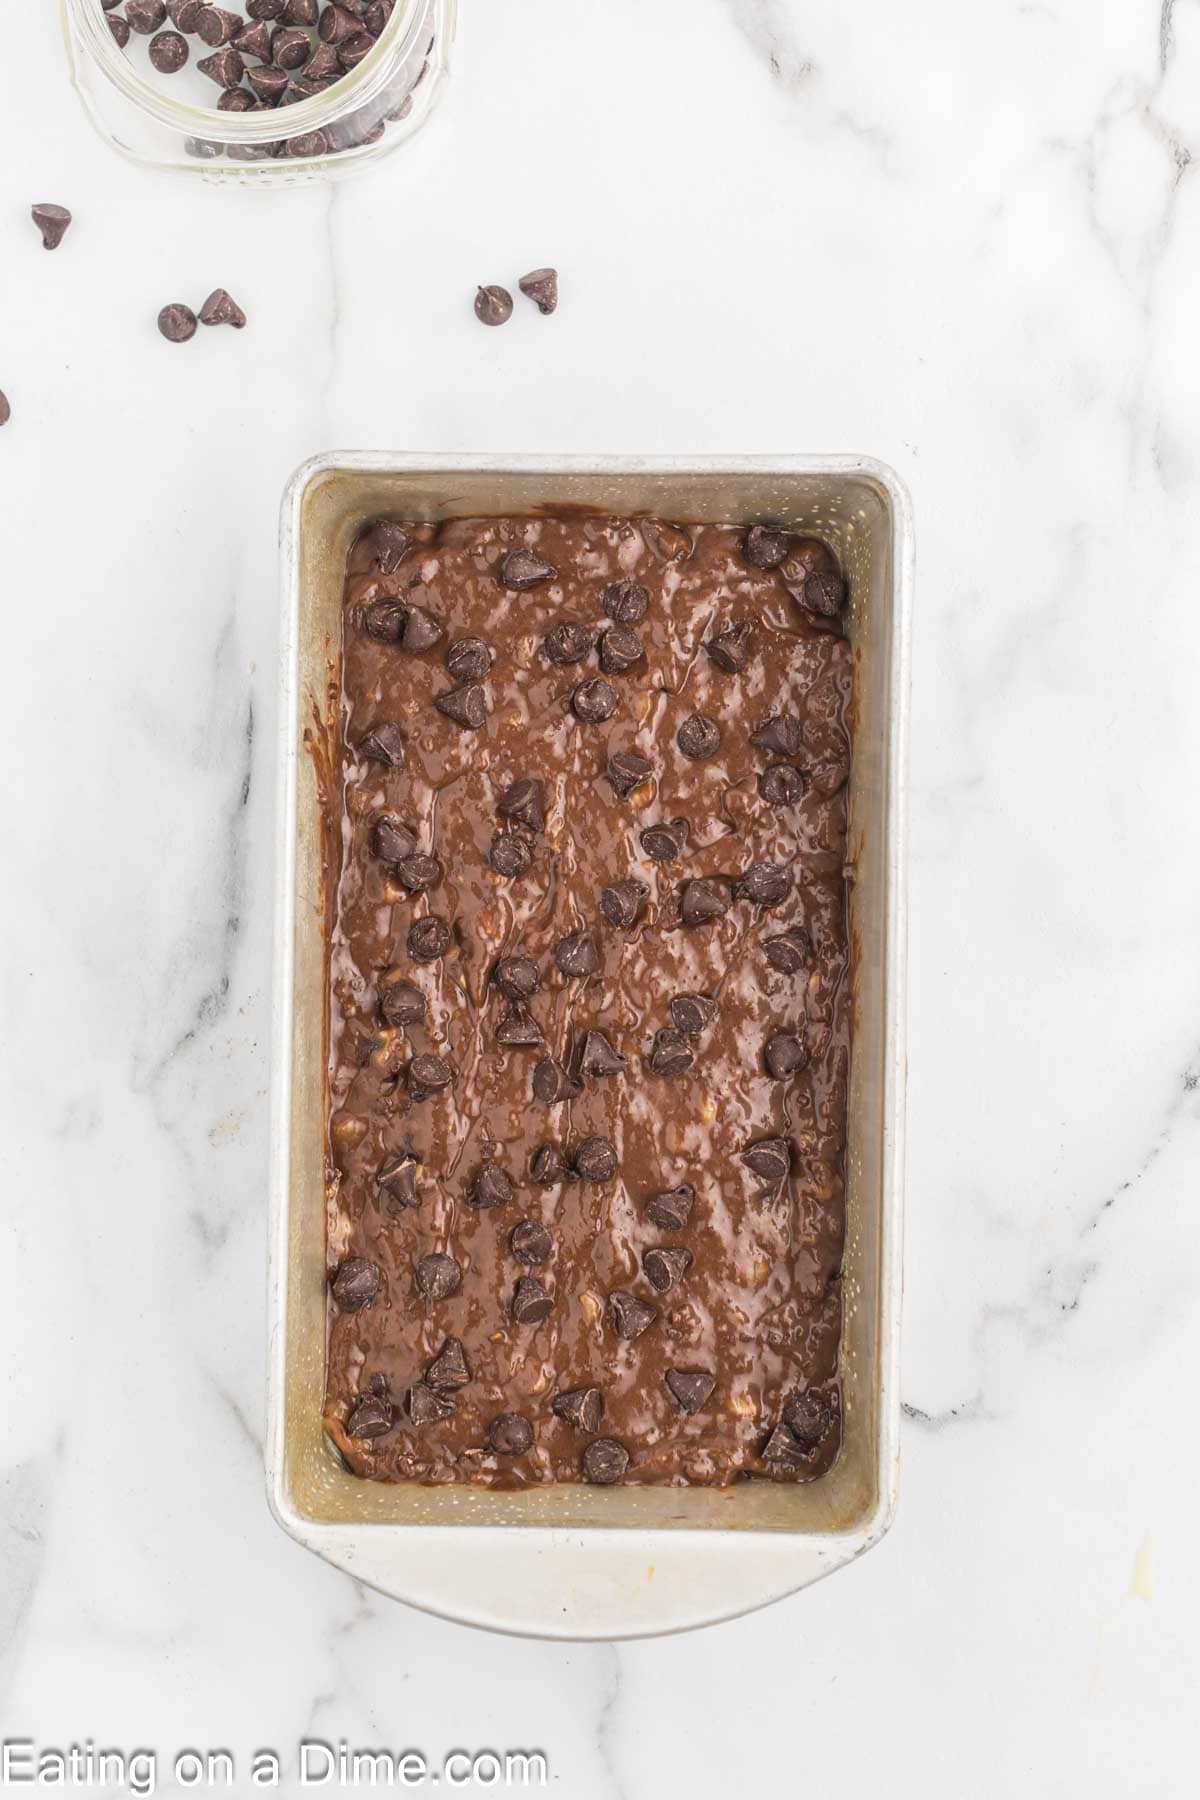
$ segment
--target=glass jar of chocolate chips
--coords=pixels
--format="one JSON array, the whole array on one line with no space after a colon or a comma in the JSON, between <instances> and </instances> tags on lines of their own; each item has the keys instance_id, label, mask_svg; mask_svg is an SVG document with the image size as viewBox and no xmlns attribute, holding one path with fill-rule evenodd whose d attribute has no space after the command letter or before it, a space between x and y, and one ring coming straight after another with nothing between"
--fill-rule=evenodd
<instances>
[{"instance_id":1,"label":"glass jar of chocolate chips","mask_svg":"<svg viewBox=\"0 0 1200 1800\"><path fill-rule=\"evenodd\" d=\"M73 80L97 129L123 154L155 167L193 170L212 180L282 184L347 171L382 156L413 133L427 118L444 82L456 19L456 0L239 0L235 10L204 0L64 0L64 19Z\"/></svg>"}]
</instances>

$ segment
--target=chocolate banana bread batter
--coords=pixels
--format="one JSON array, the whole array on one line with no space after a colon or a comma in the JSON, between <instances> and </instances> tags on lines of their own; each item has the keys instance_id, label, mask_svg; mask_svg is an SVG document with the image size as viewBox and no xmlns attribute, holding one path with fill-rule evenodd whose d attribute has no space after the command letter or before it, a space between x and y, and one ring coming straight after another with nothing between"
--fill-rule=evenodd
<instances>
[{"instance_id":1,"label":"chocolate banana bread batter","mask_svg":"<svg viewBox=\"0 0 1200 1800\"><path fill-rule=\"evenodd\" d=\"M365 1477L518 1486L556 1481L723 1484L746 1474L806 1481L828 1468L841 1441L838 1357L850 1004L844 859L853 663L841 626L846 587L827 547L761 525L748 530L576 515L373 526L350 554L344 609L342 791L331 797L336 897L330 964L329 1269L332 1296L326 1425L350 1466Z\"/></svg>"}]
</instances>

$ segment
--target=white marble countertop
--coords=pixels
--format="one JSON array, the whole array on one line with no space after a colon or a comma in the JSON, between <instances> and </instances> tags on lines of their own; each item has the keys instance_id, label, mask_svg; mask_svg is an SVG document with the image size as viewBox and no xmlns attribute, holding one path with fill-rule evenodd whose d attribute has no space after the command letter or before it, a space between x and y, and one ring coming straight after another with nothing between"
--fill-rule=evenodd
<instances>
[{"instance_id":1,"label":"white marble countertop","mask_svg":"<svg viewBox=\"0 0 1200 1800\"><path fill-rule=\"evenodd\" d=\"M0 1490L0 1731L55 1747L87 1738L170 1757L184 1745L230 1748L249 1794L248 1754L313 1736L392 1748L539 1747L569 1800L793 1791L984 1800L1182 1795L1194 1773L1197 1575L1195 1402L1200 1254L1193 1210L1200 1110L1200 860L1193 818L1200 751L1198 200L1200 10L1193 0L830 7L811 0L464 0L455 77L436 122L406 150L358 181L300 192L226 192L129 168L95 139L69 89L53 7L42 0L0 61L0 381L14 412L0 436L0 573L5 601L5 870L0 909L6 1135L3 1484ZM426 1618L360 1589L286 1540L267 1515L261 1470L277 508L286 475L307 454L337 446L442 450L865 451L894 463L915 494L919 553L914 654L911 1133L901 1512L888 1540L858 1565L764 1614L684 1638L616 1648L499 1640ZM549 260L563 271L560 313L482 332L469 312L473 287ZM251 326L169 347L153 329L158 306L222 284L246 306ZM32 200L62 201L77 219L63 248L46 257L26 215Z\"/></svg>"}]
</instances>

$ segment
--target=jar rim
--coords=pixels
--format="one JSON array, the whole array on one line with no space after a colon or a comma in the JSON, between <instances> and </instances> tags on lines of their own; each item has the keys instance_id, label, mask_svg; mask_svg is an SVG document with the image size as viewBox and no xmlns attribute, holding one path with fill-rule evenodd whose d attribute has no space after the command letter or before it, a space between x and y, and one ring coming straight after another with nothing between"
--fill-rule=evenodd
<instances>
[{"instance_id":1,"label":"jar rim","mask_svg":"<svg viewBox=\"0 0 1200 1800\"><path fill-rule=\"evenodd\" d=\"M325 91L286 108L286 131L281 131L280 113L275 108L261 113L231 113L175 100L139 73L117 45L97 0L62 0L65 8L102 72L116 88L153 117L183 134L223 145L268 143L317 131L339 119L349 109L367 105L381 93L390 72L390 52L400 47L405 37L411 38L422 14L422 0L397 0L386 26L365 59Z\"/></svg>"}]
</instances>

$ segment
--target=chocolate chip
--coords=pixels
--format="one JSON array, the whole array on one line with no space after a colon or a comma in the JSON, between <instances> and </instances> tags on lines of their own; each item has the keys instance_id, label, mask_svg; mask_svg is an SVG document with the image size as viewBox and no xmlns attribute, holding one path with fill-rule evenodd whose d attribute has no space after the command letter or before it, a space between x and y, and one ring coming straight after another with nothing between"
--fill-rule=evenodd
<instances>
[{"instance_id":1,"label":"chocolate chip","mask_svg":"<svg viewBox=\"0 0 1200 1800\"><path fill-rule=\"evenodd\" d=\"M242 57L232 46L227 45L197 63L198 70L223 89L232 90L237 88L245 72L245 67Z\"/></svg>"},{"instance_id":2,"label":"chocolate chip","mask_svg":"<svg viewBox=\"0 0 1200 1800\"><path fill-rule=\"evenodd\" d=\"M781 865L766 863L754 863L744 871L737 885L738 895L764 907L774 906L783 900L791 890L792 880L790 871Z\"/></svg>"},{"instance_id":3,"label":"chocolate chip","mask_svg":"<svg viewBox=\"0 0 1200 1800\"><path fill-rule=\"evenodd\" d=\"M370 531L368 542L373 561L382 573L390 575L396 572L412 544L412 537L403 527L393 521L379 520ZM253 84L253 71L250 77Z\"/></svg>"},{"instance_id":4,"label":"chocolate chip","mask_svg":"<svg viewBox=\"0 0 1200 1800\"><path fill-rule=\"evenodd\" d=\"M414 1100L421 1101L432 1093L443 1090L451 1085L452 1071L444 1058L434 1054L423 1054L413 1058L409 1065L409 1075L410 1089Z\"/></svg>"},{"instance_id":5,"label":"chocolate chip","mask_svg":"<svg viewBox=\"0 0 1200 1800\"><path fill-rule=\"evenodd\" d=\"M592 1078L601 1078L622 1072L626 1064L626 1058L617 1052L605 1035L597 1031L590 1031L585 1034L580 1054L579 1067L582 1074Z\"/></svg>"},{"instance_id":6,"label":"chocolate chip","mask_svg":"<svg viewBox=\"0 0 1200 1800\"><path fill-rule=\"evenodd\" d=\"M358 746L358 755L365 760L402 771L405 764L405 753L404 738L399 726L389 722L383 722L365 733Z\"/></svg>"},{"instance_id":7,"label":"chocolate chip","mask_svg":"<svg viewBox=\"0 0 1200 1800\"><path fill-rule=\"evenodd\" d=\"M651 1285L659 1292L667 1292L683 1277L693 1260L691 1251L683 1248L664 1249L656 1247L647 1251L643 1258L643 1270Z\"/></svg>"},{"instance_id":8,"label":"chocolate chip","mask_svg":"<svg viewBox=\"0 0 1200 1800\"><path fill-rule=\"evenodd\" d=\"M496 1031L496 1042L505 1048L526 1048L539 1046L543 1040L543 1034L537 1023L524 1005L520 1003L514 1003L507 1008L499 1021Z\"/></svg>"},{"instance_id":9,"label":"chocolate chip","mask_svg":"<svg viewBox=\"0 0 1200 1800\"><path fill-rule=\"evenodd\" d=\"M768 963L782 974L793 975L799 973L807 967L811 957L811 944L806 934L801 929L793 929L765 941L763 948Z\"/></svg>"},{"instance_id":10,"label":"chocolate chip","mask_svg":"<svg viewBox=\"0 0 1200 1800\"><path fill-rule=\"evenodd\" d=\"M451 1390L460 1388L468 1384L471 1378L471 1373L461 1341L455 1337L446 1337L439 1352L426 1371L425 1379L428 1385L436 1390Z\"/></svg>"},{"instance_id":11,"label":"chocolate chip","mask_svg":"<svg viewBox=\"0 0 1200 1800\"><path fill-rule=\"evenodd\" d=\"M244 57L253 57L262 64L271 62L271 32L266 22L255 22L248 25L236 35L232 41L234 47Z\"/></svg>"},{"instance_id":12,"label":"chocolate chip","mask_svg":"<svg viewBox=\"0 0 1200 1800\"><path fill-rule=\"evenodd\" d=\"M614 1439L601 1438L593 1441L582 1454L581 1469L586 1481L595 1485L611 1485L619 1483L626 1473L630 1457L623 1446Z\"/></svg>"},{"instance_id":13,"label":"chocolate chip","mask_svg":"<svg viewBox=\"0 0 1200 1800\"><path fill-rule=\"evenodd\" d=\"M371 0L363 15L366 26L373 37L377 38L381 35L393 12L395 0Z\"/></svg>"},{"instance_id":14,"label":"chocolate chip","mask_svg":"<svg viewBox=\"0 0 1200 1800\"><path fill-rule=\"evenodd\" d=\"M376 1175L376 1185L383 1192L388 1212L397 1213L416 1208L419 1204L416 1175L418 1165L415 1157L409 1154L387 1158L381 1165Z\"/></svg>"},{"instance_id":15,"label":"chocolate chip","mask_svg":"<svg viewBox=\"0 0 1200 1800\"><path fill-rule=\"evenodd\" d=\"M822 617L835 618L845 606L847 598L847 587L841 575L835 571L816 571L808 577L801 592L797 596L808 610Z\"/></svg>"},{"instance_id":16,"label":"chocolate chip","mask_svg":"<svg viewBox=\"0 0 1200 1800\"><path fill-rule=\"evenodd\" d=\"M338 46L338 56L342 69L351 70L364 60L374 47L374 39L368 31L359 31L348 37Z\"/></svg>"},{"instance_id":17,"label":"chocolate chip","mask_svg":"<svg viewBox=\"0 0 1200 1800\"><path fill-rule=\"evenodd\" d=\"M607 922L615 928L629 928L636 923L649 891L644 885L632 878L601 888L599 899L600 911Z\"/></svg>"},{"instance_id":18,"label":"chocolate chip","mask_svg":"<svg viewBox=\"0 0 1200 1800\"><path fill-rule=\"evenodd\" d=\"M478 685L469 685L435 697L435 705L442 713L464 729L474 730L483 727L488 715L488 706L484 689Z\"/></svg>"},{"instance_id":19,"label":"chocolate chip","mask_svg":"<svg viewBox=\"0 0 1200 1800\"><path fill-rule=\"evenodd\" d=\"M772 1431L761 1453L763 1462L780 1471L805 1469L808 1465L808 1454L796 1440L786 1426L780 1424Z\"/></svg>"},{"instance_id":20,"label":"chocolate chip","mask_svg":"<svg viewBox=\"0 0 1200 1800\"><path fill-rule=\"evenodd\" d=\"M448 647L445 654L445 665L450 676L460 686L483 680L490 672L493 662L493 654L488 644L480 638L468 636L454 640Z\"/></svg>"},{"instance_id":21,"label":"chocolate chip","mask_svg":"<svg viewBox=\"0 0 1200 1800\"><path fill-rule=\"evenodd\" d=\"M706 1371L669 1369L664 1376L664 1382L675 1401L686 1415L692 1415L699 1411L711 1397L715 1387L715 1378Z\"/></svg>"},{"instance_id":22,"label":"chocolate chip","mask_svg":"<svg viewBox=\"0 0 1200 1800\"><path fill-rule=\"evenodd\" d=\"M677 1077L687 1073L694 1063L695 1054L688 1042L678 1030L664 1028L657 1031L646 1059L649 1068L656 1075L667 1077Z\"/></svg>"},{"instance_id":23,"label":"chocolate chip","mask_svg":"<svg viewBox=\"0 0 1200 1800\"><path fill-rule=\"evenodd\" d=\"M740 673L748 660L754 628L746 621L728 627L706 643L706 650L713 662L726 673L733 674Z\"/></svg>"},{"instance_id":24,"label":"chocolate chip","mask_svg":"<svg viewBox=\"0 0 1200 1800\"><path fill-rule=\"evenodd\" d=\"M246 314L224 288L218 288L211 293L202 305L199 315L200 322L208 326L228 325L241 330L246 324Z\"/></svg>"},{"instance_id":25,"label":"chocolate chip","mask_svg":"<svg viewBox=\"0 0 1200 1800\"><path fill-rule=\"evenodd\" d=\"M776 810L797 804L804 794L804 781L798 770L790 764L775 764L760 773L758 780L759 792L765 803Z\"/></svg>"},{"instance_id":26,"label":"chocolate chip","mask_svg":"<svg viewBox=\"0 0 1200 1800\"><path fill-rule=\"evenodd\" d=\"M671 1231L683 1230L688 1224L695 1197L693 1188L687 1184L682 1184L675 1188L656 1195L647 1203L646 1210L647 1217L662 1230Z\"/></svg>"},{"instance_id":27,"label":"chocolate chip","mask_svg":"<svg viewBox=\"0 0 1200 1800\"><path fill-rule=\"evenodd\" d=\"M475 313L480 322L488 326L501 326L511 317L513 303L511 294L500 285L478 286L474 302Z\"/></svg>"},{"instance_id":28,"label":"chocolate chip","mask_svg":"<svg viewBox=\"0 0 1200 1800\"><path fill-rule=\"evenodd\" d=\"M552 1254L552 1240L545 1226L535 1221L527 1220L518 1224L511 1233L509 1241L512 1254L517 1261L528 1266L537 1266L546 1262Z\"/></svg>"},{"instance_id":29,"label":"chocolate chip","mask_svg":"<svg viewBox=\"0 0 1200 1800\"><path fill-rule=\"evenodd\" d=\"M708 995L688 993L674 997L670 1002L669 1011L672 1022L676 1029L685 1036L697 1036L717 1018L718 1004Z\"/></svg>"},{"instance_id":30,"label":"chocolate chip","mask_svg":"<svg viewBox=\"0 0 1200 1800\"><path fill-rule=\"evenodd\" d=\"M574 1151L572 1161L576 1175L582 1180L592 1183L603 1183L613 1178L619 1166L617 1152L611 1143L603 1137L593 1136L583 1140Z\"/></svg>"},{"instance_id":31,"label":"chocolate chip","mask_svg":"<svg viewBox=\"0 0 1200 1800\"><path fill-rule=\"evenodd\" d=\"M128 21L132 29L142 35L150 35L159 30L166 20L166 7L162 0L127 0L125 10Z\"/></svg>"},{"instance_id":32,"label":"chocolate chip","mask_svg":"<svg viewBox=\"0 0 1200 1800\"><path fill-rule=\"evenodd\" d=\"M417 843L415 835L407 825L391 816L384 816L377 820L371 831L370 842L371 851L376 858L390 868L397 868L416 851Z\"/></svg>"},{"instance_id":33,"label":"chocolate chip","mask_svg":"<svg viewBox=\"0 0 1200 1800\"><path fill-rule=\"evenodd\" d=\"M529 1422L519 1414L506 1413L495 1417L489 1426L487 1436L489 1446L496 1454L519 1456L528 1453L534 1441L533 1429Z\"/></svg>"},{"instance_id":34,"label":"chocolate chip","mask_svg":"<svg viewBox=\"0 0 1200 1800\"><path fill-rule=\"evenodd\" d=\"M162 308L157 320L159 332L169 341L178 343L187 341L194 336L197 328L196 316L189 307L181 303L172 303Z\"/></svg>"},{"instance_id":35,"label":"chocolate chip","mask_svg":"<svg viewBox=\"0 0 1200 1800\"><path fill-rule=\"evenodd\" d=\"M226 112L241 113L256 110L256 104L252 97L241 86L226 90L220 96L217 103L218 110Z\"/></svg>"},{"instance_id":36,"label":"chocolate chip","mask_svg":"<svg viewBox=\"0 0 1200 1800\"><path fill-rule=\"evenodd\" d=\"M545 558L527 548L518 548L508 551L498 565L498 577L504 586L515 591L527 591L541 584L555 579L557 572Z\"/></svg>"},{"instance_id":37,"label":"chocolate chip","mask_svg":"<svg viewBox=\"0 0 1200 1800\"><path fill-rule=\"evenodd\" d=\"M601 1390L594 1387L585 1387L558 1394L552 1403L552 1412L574 1428L589 1434L598 1431L603 1417L604 1405Z\"/></svg>"},{"instance_id":38,"label":"chocolate chip","mask_svg":"<svg viewBox=\"0 0 1200 1800\"><path fill-rule=\"evenodd\" d=\"M384 1436L392 1429L394 1422L394 1408L386 1399L375 1395L367 1395L358 1400L345 1425L347 1435L354 1438L371 1440Z\"/></svg>"},{"instance_id":39,"label":"chocolate chip","mask_svg":"<svg viewBox=\"0 0 1200 1800\"><path fill-rule=\"evenodd\" d=\"M789 757L799 754L802 743L802 734L800 722L797 718L787 715L774 715L750 733L750 743L771 755Z\"/></svg>"},{"instance_id":40,"label":"chocolate chip","mask_svg":"<svg viewBox=\"0 0 1200 1800\"><path fill-rule=\"evenodd\" d=\"M253 20L274 21L282 15L284 8L284 0L244 0L245 9L248 16ZM188 29L177 17L176 22L181 24L181 28ZM192 0L182 0L183 5L189 5Z\"/></svg>"},{"instance_id":41,"label":"chocolate chip","mask_svg":"<svg viewBox=\"0 0 1200 1800\"><path fill-rule=\"evenodd\" d=\"M31 208L31 215L42 236L43 247L47 250L54 250L60 245L72 221L72 215L68 209L54 203L38 203ZM187 45L183 44L186 58Z\"/></svg>"},{"instance_id":42,"label":"chocolate chip","mask_svg":"<svg viewBox=\"0 0 1200 1800\"><path fill-rule=\"evenodd\" d=\"M543 639L543 651L549 661L557 666L569 666L584 660L591 652L595 635L585 626L573 621L562 621L553 627Z\"/></svg>"},{"instance_id":43,"label":"chocolate chip","mask_svg":"<svg viewBox=\"0 0 1200 1800\"><path fill-rule=\"evenodd\" d=\"M418 1292L427 1300L439 1300L447 1298L459 1289L463 1275L458 1264L450 1255L435 1253L422 1257L415 1266L414 1277Z\"/></svg>"},{"instance_id":44,"label":"chocolate chip","mask_svg":"<svg viewBox=\"0 0 1200 1800\"><path fill-rule=\"evenodd\" d=\"M661 863L676 860L686 846L688 834L688 823L686 819L679 818L668 822L663 822L646 828L640 834L639 840L644 853L650 860Z\"/></svg>"},{"instance_id":45,"label":"chocolate chip","mask_svg":"<svg viewBox=\"0 0 1200 1800\"><path fill-rule=\"evenodd\" d=\"M541 1283L535 1277L525 1276L517 1282L511 1306L511 1314L515 1323L526 1325L537 1324L545 1320L553 1311L553 1301Z\"/></svg>"},{"instance_id":46,"label":"chocolate chip","mask_svg":"<svg viewBox=\"0 0 1200 1800\"><path fill-rule=\"evenodd\" d=\"M780 1186L790 1174L791 1154L789 1142L782 1138L768 1138L749 1145L741 1154L741 1159L750 1171L771 1186Z\"/></svg>"},{"instance_id":47,"label":"chocolate chip","mask_svg":"<svg viewBox=\"0 0 1200 1800\"><path fill-rule=\"evenodd\" d=\"M553 1104L578 1097L582 1090L579 1082L571 1078L560 1064L548 1058L539 1062L533 1071L532 1086L534 1098L544 1104Z\"/></svg>"},{"instance_id":48,"label":"chocolate chip","mask_svg":"<svg viewBox=\"0 0 1200 1800\"><path fill-rule=\"evenodd\" d=\"M414 605L407 608L400 644L402 649L409 653L421 653L433 647L443 637L443 628L440 622L424 608ZM457 714L450 711L448 707L442 705L442 710L457 718Z\"/></svg>"},{"instance_id":49,"label":"chocolate chip","mask_svg":"<svg viewBox=\"0 0 1200 1800\"><path fill-rule=\"evenodd\" d=\"M318 23L319 9L318 0L284 0L282 15L285 23L299 27L312 27Z\"/></svg>"},{"instance_id":50,"label":"chocolate chip","mask_svg":"<svg viewBox=\"0 0 1200 1800\"><path fill-rule=\"evenodd\" d=\"M529 869L533 860L533 849L527 838L517 831L502 831L494 835L488 853L488 864L500 875L507 878L519 877Z\"/></svg>"},{"instance_id":51,"label":"chocolate chip","mask_svg":"<svg viewBox=\"0 0 1200 1800\"><path fill-rule=\"evenodd\" d=\"M743 539L742 552L746 561L755 568L766 570L778 567L787 557L790 539L787 533L760 524L751 526Z\"/></svg>"},{"instance_id":52,"label":"chocolate chip","mask_svg":"<svg viewBox=\"0 0 1200 1800\"><path fill-rule=\"evenodd\" d=\"M370 1306L378 1295L381 1284L381 1272L377 1264L357 1255L343 1260L333 1275L331 1289L334 1300L340 1312L353 1313Z\"/></svg>"},{"instance_id":53,"label":"chocolate chip","mask_svg":"<svg viewBox=\"0 0 1200 1800\"><path fill-rule=\"evenodd\" d=\"M166 0L166 11L168 16L180 32L190 33L194 32L198 18L204 7L205 0ZM248 0L247 10L252 18L261 16L255 9L256 5L262 4L264 0ZM105 0L105 4L115 4L115 0ZM283 0L277 0L281 6Z\"/></svg>"},{"instance_id":54,"label":"chocolate chip","mask_svg":"<svg viewBox=\"0 0 1200 1800\"><path fill-rule=\"evenodd\" d=\"M407 618L407 609L397 600L388 598L374 601L363 610L361 617L362 630L374 641L393 644L399 643L403 635Z\"/></svg>"},{"instance_id":55,"label":"chocolate chip","mask_svg":"<svg viewBox=\"0 0 1200 1800\"><path fill-rule=\"evenodd\" d=\"M327 5L321 13L318 28L319 36L323 42L336 44L351 36L359 29L357 19L351 12L336 5ZM288 0L289 9L296 4L307 5L308 0ZM311 19L304 22L312 24Z\"/></svg>"},{"instance_id":56,"label":"chocolate chip","mask_svg":"<svg viewBox=\"0 0 1200 1800\"><path fill-rule=\"evenodd\" d=\"M694 714L683 721L677 733L676 741L681 752L691 760L704 760L716 754L721 745L721 733L716 721L704 715Z\"/></svg>"},{"instance_id":57,"label":"chocolate chip","mask_svg":"<svg viewBox=\"0 0 1200 1800\"><path fill-rule=\"evenodd\" d=\"M310 54L310 39L305 31L282 27L274 32L272 38L272 58L277 66L288 71L297 70L307 62Z\"/></svg>"},{"instance_id":58,"label":"chocolate chip","mask_svg":"<svg viewBox=\"0 0 1200 1800\"><path fill-rule=\"evenodd\" d=\"M602 634L599 648L600 665L604 673L619 675L627 672L645 658L644 647L636 632L624 626L614 625Z\"/></svg>"},{"instance_id":59,"label":"chocolate chip","mask_svg":"<svg viewBox=\"0 0 1200 1800\"><path fill-rule=\"evenodd\" d=\"M634 751L615 751L609 753L606 770L607 778L618 797L624 799L653 774L653 765L648 759Z\"/></svg>"},{"instance_id":60,"label":"chocolate chip","mask_svg":"<svg viewBox=\"0 0 1200 1800\"><path fill-rule=\"evenodd\" d=\"M560 938L554 947L554 961L561 973L569 978L586 978L596 971L599 961L599 952L594 938L587 931L579 931Z\"/></svg>"},{"instance_id":61,"label":"chocolate chip","mask_svg":"<svg viewBox=\"0 0 1200 1800\"><path fill-rule=\"evenodd\" d=\"M477 1210L486 1210L506 1204L511 1200L513 1191L511 1180L503 1169L494 1160L488 1159L481 1164L467 1198L467 1204Z\"/></svg>"},{"instance_id":62,"label":"chocolate chip","mask_svg":"<svg viewBox=\"0 0 1200 1800\"><path fill-rule=\"evenodd\" d=\"M815 1449L827 1434L833 1422L833 1410L828 1400L815 1391L789 1394L782 1409L783 1421L803 1450L810 1451Z\"/></svg>"},{"instance_id":63,"label":"chocolate chip","mask_svg":"<svg viewBox=\"0 0 1200 1800\"><path fill-rule=\"evenodd\" d=\"M561 1151L556 1145L547 1144L540 1147L535 1153L531 1163L531 1177L539 1186L560 1186L567 1178L569 1170L566 1160Z\"/></svg>"},{"instance_id":64,"label":"chocolate chip","mask_svg":"<svg viewBox=\"0 0 1200 1800\"><path fill-rule=\"evenodd\" d=\"M389 1027L403 1028L423 1021L426 1013L426 999L416 986L406 981L397 981L389 985L381 986L379 997L379 1010L384 1021Z\"/></svg>"},{"instance_id":65,"label":"chocolate chip","mask_svg":"<svg viewBox=\"0 0 1200 1800\"><path fill-rule=\"evenodd\" d=\"M437 858L421 853L415 853L404 858L398 866L398 872L401 883L410 894L427 891L440 883L443 873L442 866Z\"/></svg>"},{"instance_id":66,"label":"chocolate chip","mask_svg":"<svg viewBox=\"0 0 1200 1800\"><path fill-rule=\"evenodd\" d=\"M645 587L633 580L623 580L607 585L601 597L602 610L615 622L623 626L632 626L641 622L646 616L649 605L649 594Z\"/></svg>"},{"instance_id":67,"label":"chocolate chip","mask_svg":"<svg viewBox=\"0 0 1200 1800\"><path fill-rule=\"evenodd\" d=\"M799 1037L787 1032L776 1032L769 1037L764 1048L764 1057L769 1074L775 1079L783 1079L807 1067L810 1059L807 1047Z\"/></svg>"},{"instance_id":68,"label":"chocolate chip","mask_svg":"<svg viewBox=\"0 0 1200 1800\"><path fill-rule=\"evenodd\" d=\"M454 1400L450 1394L440 1392L428 1383L415 1383L409 1390L407 1397L407 1410L412 1424L417 1427L447 1419L455 1414L456 1408Z\"/></svg>"},{"instance_id":69,"label":"chocolate chip","mask_svg":"<svg viewBox=\"0 0 1200 1800\"><path fill-rule=\"evenodd\" d=\"M117 13L108 13L106 20L111 34L120 49L126 49L130 40L130 28L124 17Z\"/></svg>"},{"instance_id":70,"label":"chocolate chip","mask_svg":"<svg viewBox=\"0 0 1200 1800\"><path fill-rule=\"evenodd\" d=\"M557 304L557 271L551 267L543 267L532 271L519 278L518 286L522 294L534 301L542 315L550 315L555 311Z\"/></svg>"},{"instance_id":71,"label":"chocolate chip","mask_svg":"<svg viewBox=\"0 0 1200 1800\"><path fill-rule=\"evenodd\" d=\"M546 814L544 785L540 780L529 778L520 778L509 785L501 795L497 803L497 812L502 817L536 832L544 831Z\"/></svg>"},{"instance_id":72,"label":"chocolate chip","mask_svg":"<svg viewBox=\"0 0 1200 1800\"><path fill-rule=\"evenodd\" d=\"M689 533L681 527L655 520L645 519L638 522L644 540L651 552L662 560L673 561L686 560L693 550L693 541Z\"/></svg>"},{"instance_id":73,"label":"chocolate chip","mask_svg":"<svg viewBox=\"0 0 1200 1800\"><path fill-rule=\"evenodd\" d=\"M611 683L602 677L594 677L581 682L574 690L571 702L574 713L582 722L591 724L604 722L614 714L617 708L618 696Z\"/></svg>"},{"instance_id":74,"label":"chocolate chip","mask_svg":"<svg viewBox=\"0 0 1200 1800\"><path fill-rule=\"evenodd\" d=\"M493 971L493 980L503 993L515 1000L526 1000L539 989L541 980L537 965L529 958L518 954L499 959Z\"/></svg>"},{"instance_id":75,"label":"chocolate chip","mask_svg":"<svg viewBox=\"0 0 1200 1800\"><path fill-rule=\"evenodd\" d=\"M338 50L329 44L319 43L305 63L303 69L303 77L305 82L322 84L330 82L341 73L341 65Z\"/></svg>"},{"instance_id":76,"label":"chocolate chip","mask_svg":"<svg viewBox=\"0 0 1200 1800\"><path fill-rule=\"evenodd\" d=\"M707 878L699 878L685 882L681 890L680 899L680 916L684 926L694 926L708 922L725 914L731 905L731 895L727 884Z\"/></svg>"},{"instance_id":77,"label":"chocolate chip","mask_svg":"<svg viewBox=\"0 0 1200 1800\"><path fill-rule=\"evenodd\" d=\"M632 1341L642 1334L658 1317L657 1309L633 1294L623 1291L616 1291L608 1296L609 1321L617 1336L624 1340Z\"/></svg>"},{"instance_id":78,"label":"chocolate chip","mask_svg":"<svg viewBox=\"0 0 1200 1800\"><path fill-rule=\"evenodd\" d=\"M329 147L329 141L324 131L317 131L299 135L286 141L286 155L297 159L318 157L326 153ZM280 104L286 104L292 90L290 86ZM302 92L296 97L302 97Z\"/></svg>"}]
</instances>

